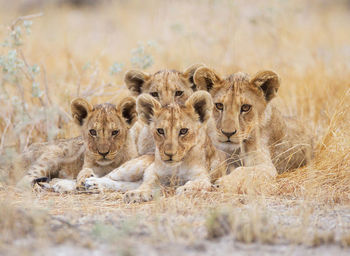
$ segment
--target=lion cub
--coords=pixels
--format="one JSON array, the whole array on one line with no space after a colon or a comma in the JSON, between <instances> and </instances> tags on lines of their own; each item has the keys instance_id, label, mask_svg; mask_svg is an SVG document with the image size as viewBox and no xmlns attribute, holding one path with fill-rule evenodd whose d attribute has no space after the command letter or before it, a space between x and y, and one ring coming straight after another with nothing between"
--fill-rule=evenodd
<instances>
[{"instance_id":1,"label":"lion cub","mask_svg":"<svg viewBox=\"0 0 350 256\"><path fill-rule=\"evenodd\" d=\"M148 74L138 70L131 70L126 73L124 80L127 87L135 97L143 93L149 94L163 105L171 104L172 103L183 104L196 89L196 88L193 82L193 75L196 69L204 65L200 64L193 64L182 72L174 70L166 70L168 69L161 70L153 74ZM153 153L155 148L154 143L152 139L152 135L147 126L138 120L132 129L132 133L136 143L139 155L143 155L147 153Z\"/></svg>"},{"instance_id":2,"label":"lion cub","mask_svg":"<svg viewBox=\"0 0 350 256\"><path fill-rule=\"evenodd\" d=\"M202 91L193 93L183 105L174 104L163 106L150 95L144 94L138 97L137 102L137 108L140 119L148 125L156 145L155 156L150 155L131 160L109 174L107 178L91 178L87 179L87 186L102 188L108 188L122 191L124 187L120 186L125 182L134 182L142 178L142 184L135 190L127 192L124 197L126 202L139 202L152 200L156 189L159 188L159 184L171 185L175 181L181 186L177 188L177 193L182 193L186 191L198 190L202 189L207 190L211 188L211 180L214 180L226 172L226 165L223 163L225 156L216 150L207 133L207 129L206 125L212 114L213 104L210 96L207 92Z\"/></svg>"},{"instance_id":3,"label":"lion cub","mask_svg":"<svg viewBox=\"0 0 350 256\"><path fill-rule=\"evenodd\" d=\"M19 184L33 184L37 179L44 180L47 178L62 178L67 180L58 179L53 186L56 191L61 192L72 190L82 185L87 177L96 176L100 177L105 175L125 162L138 156L135 145L130 134L130 129L137 119L136 102L131 96L123 99L116 105L107 103L93 106L82 98L78 98L72 101L71 105L72 115L74 120L81 128L82 135L76 138L60 140L52 143L41 143L33 144L24 154L24 158L28 165L26 174ZM77 183L72 180L68 180L77 178Z\"/></svg>"},{"instance_id":4,"label":"lion cub","mask_svg":"<svg viewBox=\"0 0 350 256\"><path fill-rule=\"evenodd\" d=\"M277 108L270 102L275 97L280 85L280 79L274 71L261 71L251 78L248 74L238 73L231 75L225 79L221 79L214 71L203 66L197 70L194 76L194 80L199 89L208 91L212 96L215 106L213 113L214 120L211 124L209 131L211 137L216 147L224 151L234 158L239 160L238 164L244 166L238 168L231 173L232 178L236 178L238 183L242 173L242 177L252 174L274 177L280 173L305 165L311 156L311 136L307 135L302 126L296 119L283 117Z\"/></svg>"}]
</instances>

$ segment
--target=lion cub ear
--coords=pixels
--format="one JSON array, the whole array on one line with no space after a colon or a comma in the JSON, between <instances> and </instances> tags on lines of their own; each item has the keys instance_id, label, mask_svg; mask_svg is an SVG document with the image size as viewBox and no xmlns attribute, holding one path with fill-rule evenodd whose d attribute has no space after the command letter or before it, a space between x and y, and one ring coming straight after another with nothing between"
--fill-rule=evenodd
<instances>
[{"instance_id":1,"label":"lion cub ear","mask_svg":"<svg viewBox=\"0 0 350 256\"><path fill-rule=\"evenodd\" d=\"M186 68L183 72L183 74L186 80L188 80L191 84L191 89L194 91L198 90L197 89L197 87L194 81L194 75L197 69L199 69L201 67L205 67L205 65L200 63L196 63L198 64L193 64Z\"/></svg>"},{"instance_id":2,"label":"lion cub ear","mask_svg":"<svg viewBox=\"0 0 350 256\"><path fill-rule=\"evenodd\" d=\"M209 93L204 91L199 91L192 94L185 104L186 107L191 109L198 115L199 119L200 122L204 123L211 117L213 108L213 104L212 99Z\"/></svg>"},{"instance_id":3,"label":"lion cub ear","mask_svg":"<svg viewBox=\"0 0 350 256\"><path fill-rule=\"evenodd\" d=\"M148 94L141 94L137 99L136 108L139 115L139 118L145 123L149 125L156 111L159 111L161 108L161 104L150 95Z\"/></svg>"},{"instance_id":4,"label":"lion cub ear","mask_svg":"<svg viewBox=\"0 0 350 256\"><path fill-rule=\"evenodd\" d=\"M133 96L137 96L141 94L144 88L143 89L145 82L146 82L150 79L150 75L144 72L137 70L130 70L125 74L124 81L128 89L132 92Z\"/></svg>"},{"instance_id":5,"label":"lion cub ear","mask_svg":"<svg viewBox=\"0 0 350 256\"><path fill-rule=\"evenodd\" d=\"M199 90L205 90L209 92L213 89L214 85L220 82L221 80L220 76L213 71L213 70L206 67L200 67L195 71L194 78L194 82Z\"/></svg>"},{"instance_id":6,"label":"lion cub ear","mask_svg":"<svg viewBox=\"0 0 350 256\"><path fill-rule=\"evenodd\" d=\"M278 90L280 85L280 81L279 77L275 72L271 71L260 71L250 80L250 84L251 84L258 87L263 91L266 101L268 102L276 96Z\"/></svg>"},{"instance_id":7,"label":"lion cub ear","mask_svg":"<svg viewBox=\"0 0 350 256\"><path fill-rule=\"evenodd\" d=\"M84 122L84 121L88 115L93 109L93 106L83 98L75 98L71 103L71 108L72 116L74 120L78 125L82 126Z\"/></svg>"},{"instance_id":8,"label":"lion cub ear","mask_svg":"<svg viewBox=\"0 0 350 256\"><path fill-rule=\"evenodd\" d=\"M129 128L133 126L133 125L137 120L136 104L136 100L134 98L130 97L125 97L127 98L122 99L117 108L120 112L122 117L123 117L127 124Z\"/></svg>"}]
</instances>

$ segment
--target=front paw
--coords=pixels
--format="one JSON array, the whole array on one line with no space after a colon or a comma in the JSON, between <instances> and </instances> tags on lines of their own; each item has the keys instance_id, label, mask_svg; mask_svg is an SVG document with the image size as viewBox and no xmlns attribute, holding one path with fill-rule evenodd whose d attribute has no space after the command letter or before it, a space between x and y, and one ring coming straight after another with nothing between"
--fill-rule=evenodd
<instances>
[{"instance_id":1,"label":"front paw","mask_svg":"<svg viewBox=\"0 0 350 256\"><path fill-rule=\"evenodd\" d=\"M249 193L250 194L259 194L264 191L268 191L271 187L272 188L274 176L270 174L273 173L270 169L259 166L260 167L239 167L234 170L228 175L224 176L217 180L216 185L221 188L232 193L245 194Z\"/></svg>"},{"instance_id":2,"label":"front paw","mask_svg":"<svg viewBox=\"0 0 350 256\"><path fill-rule=\"evenodd\" d=\"M239 167L235 169L231 172L231 173L220 178L214 184L218 189L219 187L225 190L228 190L233 193L242 193L242 189L245 187L244 184L247 179L249 174L246 170L246 167Z\"/></svg>"},{"instance_id":3,"label":"front paw","mask_svg":"<svg viewBox=\"0 0 350 256\"><path fill-rule=\"evenodd\" d=\"M85 190L86 186L85 184L87 179L90 178L95 177L95 175L92 170L93 169L85 169L79 173L77 178L76 189L79 190Z\"/></svg>"},{"instance_id":4,"label":"front paw","mask_svg":"<svg viewBox=\"0 0 350 256\"><path fill-rule=\"evenodd\" d=\"M90 178L86 178L84 184L84 189L87 190L102 190L102 189L99 184L99 178L95 177L88 177Z\"/></svg>"},{"instance_id":5,"label":"front paw","mask_svg":"<svg viewBox=\"0 0 350 256\"><path fill-rule=\"evenodd\" d=\"M176 189L176 193L177 195L186 194L191 194L197 192L207 192L212 190L212 186L210 182L208 181L189 181L183 186L179 187Z\"/></svg>"},{"instance_id":6,"label":"front paw","mask_svg":"<svg viewBox=\"0 0 350 256\"><path fill-rule=\"evenodd\" d=\"M55 192L60 193L66 193L71 192L75 190L76 182L73 180L60 180L56 182L55 181L53 185L52 184L52 188Z\"/></svg>"},{"instance_id":7,"label":"front paw","mask_svg":"<svg viewBox=\"0 0 350 256\"><path fill-rule=\"evenodd\" d=\"M135 190L127 192L126 192L124 196L124 202L127 203L136 203L145 202L153 200L153 194L151 190Z\"/></svg>"}]
</instances>

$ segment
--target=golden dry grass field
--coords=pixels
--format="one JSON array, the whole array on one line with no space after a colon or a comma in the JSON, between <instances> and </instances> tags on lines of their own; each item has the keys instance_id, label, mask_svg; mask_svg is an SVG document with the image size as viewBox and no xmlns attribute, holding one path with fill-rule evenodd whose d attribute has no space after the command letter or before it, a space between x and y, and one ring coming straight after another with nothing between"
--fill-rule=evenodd
<instances>
[{"instance_id":1,"label":"golden dry grass field","mask_svg":"<svg viewBox=\"0 0 350 256\"><path fill-rule=\"evenodd\" d=\"M213 0L193 1L99 1L94 4L78 4L85 1L50 1L30 0L12 1L0 0L0 67L0 255L211 255L350 255L350 1L301 1L296 0L246 1ZM284 114L298 116L315 137L315 155L311 165L279 176L274 184L263 184L267 189L259 195L237 195L221 189L209 193L187 196L173 196L172 191L152 202L132 205L124 204L119 193L81 194L59 194L43 191L22 191L14 186L13 178L21 174L14 162L18 155L32 143L75 136L79 133L70 117L70 100L79 95L97 103L106 101L113 102L124 88L123 75L130 67L152 72L165 68L182 70L193 63L204 63L225 76L240 70L251 74L264 69L272 69L280 75L282 81L278 99L274 100Z\"/></svg>"}]
</instances>

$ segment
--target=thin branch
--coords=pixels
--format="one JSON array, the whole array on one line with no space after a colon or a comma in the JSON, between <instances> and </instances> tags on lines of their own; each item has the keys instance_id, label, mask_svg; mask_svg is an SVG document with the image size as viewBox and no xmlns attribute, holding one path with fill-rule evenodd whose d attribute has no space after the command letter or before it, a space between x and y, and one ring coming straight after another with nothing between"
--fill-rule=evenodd
<instances>
[{"instance_id":1,"label":"thin branch","mask_svg":"<svg viewBox=\"0 0 350 256\"><path fill-rule=\"evenodd\" d=\"M9 94L6 89L5 86L5 80L3 77L1 80L0 87L2 88L3 92L5 95L8 100L10 98Z\"/></svg>"},{"instance_id":2,"label":"thin branch","mask_svg":"<svg viewBox=\"0 0 350 256\"><path fill-rule=\"evenodd\" d=\"M70 121L71 119L72 121L72 116L64 110L61 106L57 106L59 111L62 115L63 117L64 115L65 119Z\"/></svg>"},{"instance_id":3,"label":"thin branch","mask_svg":"<svg viewBox=\"0 0 350 256\"><path fill-rule=\"evenodd\" d=\"M22 69L20 70L26 75L27 79L31 81L31 82L35 82L35 78L33 74L30 72L26 72ZM18 50L25 65L28 71L29 69L30 71L30 67L21 49L18 49ZM29 78L28 76L29 73Z\"/></svg>"},{"instance_id":4,"label":"thin branch","mask_svg":"<svg viewBox=\"0 0 350 256\"><path fill-rule=\"evenodd\" d=\"M32 19L43 16L43 13L36 13L38 14L34 14L25 16L21 16L15 19L10 26L10 29L13 30L14 30L15 26L21 21Z\"/></svg>"},{"instance_id":5,"label":"thin branch","mask_svg":"<svg viewBox=\"0 0 350 256\"><path fill-rule=\"evenodd\" d=\"M52 102L50 96L48 84L47 80L47 76L46 69L44 64L40 65L42 66L44 81L45 92L46 100L48 105L52 105Z\"/></svg>"},{"instance_id":6,"label":"thin branch","mask_svg":"<svg viewBox=\"0 0 350 256\"><path fill-rule=\"evenodd\" d=\"M21 100L21 105L24 112L31 118L32 118L28 111L28 110L25 103L24 88L16 81L14 84L17 88L19 92Z\"/></svg>"},{"instance_id":7,"label":"thin branch","mask_svg":"<svg viewBox=\"0 0 350 256\"><path fill-rule=\"evenodd\" d=\"M70 63L73 69L74 73L78 76L77 87L76 93L76 97L79 97L80 93L81 79L81 75L80 75L76 66L72 59L70 59Z\"/></svg>"},{"instance_id":8,"label":"thin branch","mask_svg":"<svg viewBox=\"0 0 350 256\"><path fill-rule=\"evenodd\" d=\"M91 75L90 77L90 81L89 84L85 90L85 92L90 91L94 86L97 82L97 78L99 74L99 69L97 66L94 71Z\"/></svg>"},{"instance_id":9,"label":"thin branch","mask_svg":"<svg viewBox=\"0 0 350 256\"><path fill-rule=\"evenodd\" d=\"M19 68L21 71L29 81L33 82L33 78L23 69L20 67Z\"/></svg>"},{"instance_id":10,"label":"thin branch","mask_svg":"<svg viewBox=\"0 0 350 256\"><path fill-rule=\"evenodd\" d=\"M0 155L2 154L4 146L5 138L6 134L8 129L11 124L11 122L10 118L5 119L4 117L4 119L6 123L6 125L1 137L0 148Z\"/></svg>"},{"instance_id":11,"label":"thin branch","mask_svg":"<svg viewBox=\"0 0 350 256\"><path fill-rule=\"evenodd\" d=\"M108 84L103 84L96 88L92 90L91 89L89 90L85 90L82 94L82 96L87 97L92 95L97 96L96 94L99 93L100 95L102 91L103 92L104 89L108 87L112 87L113 85L110 83L106 83Z\"/></svg>"},{"instance_id":12,"label":"thin branch","mask_svg":"<svg viewBox=\"0 0 350 256\"><path fill-rule=\"evenodd\" d=\"M31 135L34 129L35 125L31 125L30 131L29 131L27 136L25 145L24 146L23 151L27 149L28 147L29 142L31 137Z\"/></svg>"},{"instance_id":13,"label":"thin branch","mask_svg":"<svg viewBox=\"0 0 350 256\"><path fill-rule=\"evenodd\" d=\"M31 81L32 83L36 82L35 77L32 73L32 72L26 72L22 69L20 70L26 75L27 79ZM32 69L31 68L26 60L26 59L21 49L19 49L19 52L24 63L27 69L28 70ZM41 97L39 97L39 102L40 100L41 105L45 107L46 105L43 101ZM28 77L27 73L30 75Z\"/></svg>"}]
</instances>

